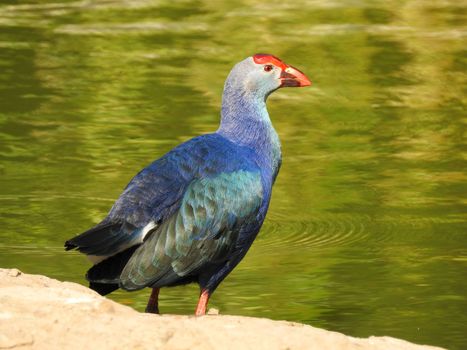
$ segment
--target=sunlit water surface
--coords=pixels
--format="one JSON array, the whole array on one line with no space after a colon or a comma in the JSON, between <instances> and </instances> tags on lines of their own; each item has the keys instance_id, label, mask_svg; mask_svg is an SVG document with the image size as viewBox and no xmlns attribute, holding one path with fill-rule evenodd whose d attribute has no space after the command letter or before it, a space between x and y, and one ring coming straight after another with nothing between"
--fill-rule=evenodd
<instances>
[{"instance_id":1,"label":"sunlit water surface","mask_svg":"<svg viewBox=\"0 0 467 350\"><path fill-rule=\"evenodd\" d=\"M467 264L465 126L467 6L464 1L270 1L262 4L246 1L127 1L4 1L0 8L0 118L1 196L0 265L85 284L84 273L90 265L81 254L62 251L63 241L100 221L131 177L142 167L188 138L217 129L222 83L233 64L256 52L272 52L307 73L315 83L310 89L282 89L269 98L269 111L283 144L283 165L274 189L272 203L262 231L246 258L215 292L210 305L225 313L297 321L357 336L388 335L454 349L467 349ZM192 314L198 293L195 285L161 291L161 312ZM143 311L149 291L135 293L115 292L110 298Z\"/></svg>"}]
</instances>

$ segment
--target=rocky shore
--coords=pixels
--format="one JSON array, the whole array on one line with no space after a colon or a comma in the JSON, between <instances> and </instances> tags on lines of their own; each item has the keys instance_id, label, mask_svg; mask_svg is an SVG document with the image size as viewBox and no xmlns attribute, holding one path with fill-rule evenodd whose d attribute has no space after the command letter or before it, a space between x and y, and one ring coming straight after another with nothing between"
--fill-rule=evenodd
<instances>
[{"instance_id":1,"label":"rocky shore","mask_svg":"<svg viewBox=\"0 0 467 350\"><path fill-rule=\"evenodd\" d=\"M201 317L170 315L156 315L140 313L129 307L121 305L103 297L88 288L74 283L62 282L44 276L25 274L15 269L0 269L0 349L162 349L166 350L175 349L267 349L366 350L364 349L416 350L441 349L435 347L418 345L390 337L382 337L356 338L298 323L246 317L219 315L209 315Z\"/></svg>"}]
</instances>

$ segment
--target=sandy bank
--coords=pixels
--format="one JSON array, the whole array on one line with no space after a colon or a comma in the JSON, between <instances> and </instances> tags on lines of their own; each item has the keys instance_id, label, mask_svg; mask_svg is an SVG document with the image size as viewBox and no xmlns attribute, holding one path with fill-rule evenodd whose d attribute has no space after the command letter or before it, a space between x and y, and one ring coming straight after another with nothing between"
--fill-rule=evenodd
<instances>
[{"instance_id":1,"label":"sandy bank","mask_svg":"<svg viewBox=\"0 0 467 350\"><path fill-rule=\"evenodd\" d=\"M440 349L435 347L415 345L405 341L388 337L371 337L366 339L354 338L335 332L328 331L297 323L245 317L216 315L200 317L167 315L161 316L140 313L128 307L113 302L78 284L57 281L44 276L24 274L14 269L0 269L0 349L205 349L315 349L319 350L336 349L356 350L373 349L409 350Z\"/></svg>"}]
</instances>

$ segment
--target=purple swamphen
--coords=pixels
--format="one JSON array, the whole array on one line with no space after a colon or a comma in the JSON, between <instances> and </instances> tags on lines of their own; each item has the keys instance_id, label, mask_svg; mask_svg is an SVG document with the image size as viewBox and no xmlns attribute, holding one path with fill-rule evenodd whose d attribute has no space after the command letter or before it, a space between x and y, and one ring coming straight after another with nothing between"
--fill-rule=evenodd
<instances>
[{"instance_id":1,"label":"purple swamphen","mask_svg":"<svg viewBox=\"0 0 467 350\"><path fill-rule=\"evenodd\" d=\"M303 73L274 56L266 54L257 54L242 61L234 66L225 83L223 95L220 127L216 132L196 137L178 146L139 172L128 184L103 221L87 231L65 242L66 250L76 249L88 256L95 265L85 274L91 288L104 295L120 288L129 291L150 287L152 291L146 311L158 314L158 296L160 287L180 285L196 281L200 286L200 296L195 315L204 315L210 295L246 254L262 226L270 202L272 187L281 165L281 150L279 138L271 122L266 107L266 99L273 92L282 87L306 87L312 83Z\"/></svg>"}]
</instances>

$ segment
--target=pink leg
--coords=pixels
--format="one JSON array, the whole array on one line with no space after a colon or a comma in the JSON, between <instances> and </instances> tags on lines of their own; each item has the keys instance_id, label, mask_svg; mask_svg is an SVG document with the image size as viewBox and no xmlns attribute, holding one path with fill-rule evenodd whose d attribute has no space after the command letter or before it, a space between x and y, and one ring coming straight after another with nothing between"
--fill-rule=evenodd
<instances>
[{"instance_id":1,"label":"pink leg","mask_svg":"<svg viewBox=\"0 0 467 350\"><path fill-rule=\"evenodd\" d=\"M195 311L195 315L197 316L201 316L206 314L207 305L210 297L209 292L206 290L202 290L201 295L200 295L196 310Z\"/></svg>"},{"instance_id":2,"label":"pink leg","mask_svg":"<svg viewBox=\"0 0 467 350\"><path fill-rule=\"evenodd\" d=\"M145 311L147 313L152 313L159 314L158 304L159 288L153 288Z\"/></svg>"}]
</instances>

